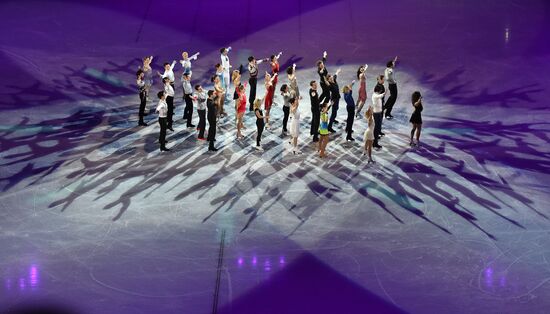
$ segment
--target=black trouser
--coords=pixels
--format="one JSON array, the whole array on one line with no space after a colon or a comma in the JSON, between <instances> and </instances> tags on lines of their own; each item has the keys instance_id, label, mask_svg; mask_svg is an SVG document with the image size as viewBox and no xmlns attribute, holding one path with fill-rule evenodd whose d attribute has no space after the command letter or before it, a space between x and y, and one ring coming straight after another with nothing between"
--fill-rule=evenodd
<instances>
[{"instance_id":1,"label":"black trouser","mask_svg":"<svg viewBox=\"0 0 550 314\"><path fill-rule=\"evenodd\" d=\"M283 119L283 132L287 132L287 125L289 117L290 109L290 107L284 106L283 107L284 116Z\"/></svg>"},{"instance_id":2,"label":"black trouser","mask_svg":"<svg viewBox=\"0 0 550 314\"><path fill-rule=\"evenodd\" d=\"M144 123L144 116L146 104L146 101L147 95L145 90L144 90L139 93L140 100L139 115L139 122L140 124Z\"/></svg>"},{"instance_id":3,"label":"black trouser","mask_svg":"<svg viewBox=\"0 0 550 314\"><path fill-rule=\"evenodd\" d=\"M255 100L256 96L257 77L250 77L249 80L250 89L249 100L249 111L253 111L253 104Z\"/></svg>"},{"instance_id":4,"label":"black trouser","mask_svg":"<svg viewBox=\"0 0 550 314\"><path fill-rule=\"evenodd\" d=\"M391 94L386 103L385 104L385 110L386 108L385 115L386 117L391 115L391 112L394 105L396 101L398 92L397 85L398 84L388 84L388 87Z\"/></svg>"},{"instance_id":5,"label":"black trouser","mask_svg":"<svg viewBox=\"0 0 550 314\"><path fill-rule=\"evenodd\" d=\"M379 113L373 113L374 123L375 123L374 130L374 144L375 146L378 145L378 138L380 137L382 126L383 117L382 116L382 112L377 112Z\"/></svg>"},{"instance_id":6,"label":"black trouser","mask_svg":"<svg viewBox=\"0 0 550 314\"><path fill-rule=\"evenodd\" d=\"M184 96L185 104L183 117L187 119L187 127L190 127L192 124L193 104L192 96L191 94L187 94Z\"/></svg>"},{"instance_id":7,"label":"black trouser","mask_svg":"<svg viewBox=\"0 0 550 314\"><path fill-rule=\"evenodd\" d=\"M198 137L200 138L204 138L204 134L206 125L206 110L204 109L202 110L197 110L199 118L198 129L199 129L199 133Z\"/></svg>"},{"instance_id":8,"label":"black trouser","mask_svg":"<svg viewBox=\"0 0 550 314\"><path fill-rule=\"evenodd\" d=\"M351 139L352 137L353 124L355 115L355 107L353 106L348 106L346 107L347 111L346 129L347 135L347 139Z\"/></svg>"},{"instance_id":9,"label":"black trouser","mask_svg":"<svg viewBox=\"0 0 550 314\"><path fill-rule=\"evenodd\" d=\"M209 121L208 137L209 143L209 149L214 149L214 144L216 132L216 123L215 118L213 121Z\"/></svg>"},{"instance_id":10,"label":"black trouser","mask_svg":"<svg viewBox=\"0 0 550 314\"><path fill-rule=\"evenodd\" d=\"M158 122L160 126L160 130L159 139L160 147L161 149L165 149L166 137L167 123L167 119L166 117L162 117L158 119Z\"/></svg>"},{"instance_id":11,"label":"black trouser","mask_svg":"<svg viewBox=\"0 0 550 314\"><path fill-rule=\"evenodd\" d=\"M311 107L312 116L312 120L311 125L310 134L314 136L312 140L318 140L319 133L320 117L320 111L318 107Z\"/></svg>"},{"instance_id":12,"label":"black trouser","mask_svg":"<svg viewBox=\"0 0 550 314\"><path fill-rule=\"evenodd\" d=\"M174 97L170 96L167 96L166 99L168 109L167 112L167 127L168 129L172 129L173 119L174 105L173 103Z\"/></svg>"},{"instance_id":13,"label":"black trouser","mask_svg":"<svg viewBox=\"0 0 550 314\"><path fill-rule=\"evenodd\" d=\"M335 120L336 120L337 112L339 108L339 98L335 99L333 99L332 109L330 118L329 119L328 130L333 130L332 126Z\"/></svg>"},{"instance_id":14,"label":"black trouser","mask_svg":"<svg viewBox=\"0 0 550 314\"><path fill-rule=\"evenodd\" d=\"M321 88L322 88L322 92L319 98L320 105L321 103L322 105L325 101L330 99L330 90L329 86L328 86L324 84L320 84Z\"/></svg>"},{"instance_id":15,"label":"black trouser","mask_svg":"<svg viewBox=\"0 0 550 314\"><path fill-rule=\"evenodd\" d=\"M257 119L256 123L257 129L257 139L256 137L257 146L260 146L261 138L264 128L265 124L263 119Z\"/></svg>"}]
</instances>

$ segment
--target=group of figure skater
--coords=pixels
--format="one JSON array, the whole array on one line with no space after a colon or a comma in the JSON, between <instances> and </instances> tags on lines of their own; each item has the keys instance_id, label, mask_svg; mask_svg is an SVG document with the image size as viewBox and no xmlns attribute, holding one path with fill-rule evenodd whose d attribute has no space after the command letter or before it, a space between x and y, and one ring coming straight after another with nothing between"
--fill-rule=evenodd
<instances>
[{"instance_id":1,"label":"group of figure skater","mask_svg":"<svg viewBox=\"0 0 550 314\"><path fill-rule=\"evenodd\" d=\"M207 91L199 84L192 86L192 61L200 57L198 52L190 56L187 52L182 52L182 58L179 62L182 67L181 81L184 107L183 118L188 128L197 128L197 139L209 141L209 151L218 151L215 146L217 125L222 117L228 116L223 106L231 102L230 88L234 88L232 96L235 107L236 139L243 140L244 118L247 109L254 113L256 120L256 149L262 150L261 142L263 130L275 130L270 123L270 116L279 79L280 67L279 62L282 52L263 59L256 59L253 55L248 58L249 81L242 83L243 65L233 71L229 58L230 47L220 49L220 62L215 65L215 73L210 80L213 84L213 88ZM326 157L326 149L329 139L329 134L336 132L334 126L340 122L336 119L342 94L346 105L347 116L345 129L347 141L354 141L353 132L354 119L364 116L368 125L364 134L364 148L363 155L368 155L368 163L374 163L371 150L383 148L379 141L385 135L382 129L383 119L393 120L392 111L397 99L398 91L394 70L397 62L397 57L387 63L384 74L378 74L371 98L371 104L361 113L367 101L367 64L360 66L357 71L356 78L359 83L357 104L353 96L353 90L356 80L340 89L338 79L341 70L337 69L333 74L329 72L326 65L327 55L326 50L317 64L318 83L314 80L310 82L309 96L311 108L311 121L310 134L312 141L318 143L318 153L321 158ZM282 137L289 135L293 154L301 154L298 145L301 120L299 106L303 98L298 87L296 72L296 63L286 69L288 84L281 84L279 91L283 100L282 105L283 116L281 133ZM166 136L167 130L174 131L173 126L175 83L174 67L177 63L175 59L172 63L164 63L164 73L156 72L162 81L162 90L157 93L158 103L156 110L160 127L159 143L161 151L168 151ZM144 121L146 103L153 84L152 56L143 58L143 64L137 72L137 83L140 101L138 126L148 126ZM410 140L411 147L419 145L422 125L422 97L419 91L415 91L410 98L414 110L409 120L412 125ZM264 76L265 94L262 98L257 97L257 89L259 66L264 62L270 65ZM199 119L197 127L191 123L195 106ZM205 129L208 120L208 130ZM246 92L249 88L248 98Z\"/></svg>"}]
</instances>

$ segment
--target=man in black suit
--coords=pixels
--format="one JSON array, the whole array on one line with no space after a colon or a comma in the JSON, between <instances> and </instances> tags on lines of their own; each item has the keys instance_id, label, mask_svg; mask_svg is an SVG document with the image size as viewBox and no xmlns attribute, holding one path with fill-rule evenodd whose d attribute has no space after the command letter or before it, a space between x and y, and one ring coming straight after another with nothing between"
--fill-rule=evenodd
<instances>
[{"instance_id":1,"label":"man in black suit","mask_svg":"<svg viewBox=\"0 0 550 314\"><path fill-rule=\"evenodd\" d=\"M209 124L208 135L209 146L208 150L211 151L217 151L218 149L214 147L214 144L216 132L216 105L214 99L214 91L209 89L208 93L207 106L207 119Z\"/></svg>"},{"instance_id":2,"label":"man in black suit","mask_svg":"<svg viewBox=\"0 0 550 314\"><path fill-rule=\"evenodd\" d=\"M319 142L319 135L320 113L320 106L319 95L317 91L317 85L316 81L311 81L310 84L310 91L309 89L311 107L312 119L311 124L310 135L313 135L313 142Z\"/></svg>"}]
</instances>

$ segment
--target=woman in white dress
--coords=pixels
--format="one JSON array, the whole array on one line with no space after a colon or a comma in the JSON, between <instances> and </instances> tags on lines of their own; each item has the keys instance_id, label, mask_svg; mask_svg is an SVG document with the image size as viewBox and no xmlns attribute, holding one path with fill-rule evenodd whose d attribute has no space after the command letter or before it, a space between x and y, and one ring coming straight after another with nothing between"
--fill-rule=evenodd
<instances>
[{"instance_id":1,"label":"woman in white dress","mask_svg":"<svg viewBox=\"0 0 550 314\"><path fill-rule=\"evenodd\" d=\"M302 154L297 148L297 143L300 132L299 128L300 124L300 113L298 109L299 105L299 101L297 97L293 97L289 101L291 105L290 109L291 119L290 130L292 149L293 154Z\"/></svg>"},{"instance_id":2,"label":"woman in white dress","mask_svg":"<svg viewBox=\"0 0 550 314\"><path fill-rule=\"evenodd\" d=\"M373 116L373 110L371 106L369 106L365 113L365 117L367 121L367 128L364 134L364 149L363 156L368 153L368 163L375 163L373 159L372 158L372 150L374 138L374 134L375 122Z\"/></svg>"}]
</instances>

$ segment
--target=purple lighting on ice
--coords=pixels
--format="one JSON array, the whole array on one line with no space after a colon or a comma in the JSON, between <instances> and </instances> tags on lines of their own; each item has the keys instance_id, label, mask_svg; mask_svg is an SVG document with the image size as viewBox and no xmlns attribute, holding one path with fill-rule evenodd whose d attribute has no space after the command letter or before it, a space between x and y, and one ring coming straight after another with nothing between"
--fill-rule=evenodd
<instances>
[{"instance_id":1,"label":"purple lighting on ice","mask_svg":"<svg viewBox=\"0 0 550 314\"><path fill-rule=\"evenodd\" d=\"M37 287L39 282L38 269L36 265L31 265L29 272L29 279L31 288L35 288Z\"/></svg>"},{"instance_id":2,"label":"purple lighting on ice","mask_svg":"<svg viewBox=\"0 0 550 314\"><path fill-rule=\"evenodd\" d=\"M488 287L492 287L493 283L493 269L490 267L485 270L485 282Z\"/></svg>"}]
</instances>

